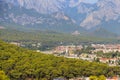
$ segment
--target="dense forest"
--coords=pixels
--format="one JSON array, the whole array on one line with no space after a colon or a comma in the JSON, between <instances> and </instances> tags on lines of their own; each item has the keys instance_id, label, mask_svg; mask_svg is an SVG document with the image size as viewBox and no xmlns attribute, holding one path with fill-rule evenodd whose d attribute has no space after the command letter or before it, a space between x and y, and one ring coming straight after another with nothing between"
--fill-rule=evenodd
<instances>
[{"instance_id":1,"label":"dense forest","mask_svg":"<svg viewBox=\"0 0 120 80\"><path fill-rule=\"evenodd\" d=\"M1 39L12 41L25 40L38 41L42 41L40 42L44 41L49 42L49 41L56 42L70 42L68 43L72 42L78 44L76 43L85 42L113 42L117 41L117 39L111 38L105 38L90 36L86 36L89 34L84 35L86 34L82 35L84 34L76 35L72 35L72 32L71 34L69 33L61 33L53 31L42 31L38 30L37 32L37 30L29 31L20 31L13 29L1 29L0 31L0 35Z\"/></svg>"},{"instance_id":2,"label":"dense forest","mask_svg":"<svg viewBox=\"0 0 120 80\"><path fill-rule=\"evenodd\" d=\"M85 61L76 59L70 59L62 57L56 57L52 55L48 55L40 53L26 49L21 48L4 42L2 41L0 41L0 70L5 72L5 73L10 79L11 80L27 80L31 79L31 80L35 79L36 80L53 80L53 78L63 77L67 79L75 77L86 76L86 77L91 76L98 76L103 75L107 77L116 75L120 75L120 67L109 67L108 65L100 63L92 62Z\"/></svg>"},{"instance_id":3,"label":"dense forest","mask_svg":"<svg viewBox=\"0 0 120 80\"><path fill-rule=\"evenodd\" d=\"M0 32L0 38L5 41L10 42L17 42L22 43L26 47L30 49L43 50L41 51L45 50L49 49L47 48L51 49L57 46L65 44L63 45L70 45L72 44L77 45L84 44L99 43L113 43L118 42L116 43L120 42L119 40L112 38L102 38L90 36L79 34L81 35L72 35L72 32L71 34L63 33L56 32L52 31L30 31L32 32L28 31L20 31L13 29L1 29ZM39 47L34 47L30 45L32 44L38 44L36 43L41 43L41 46Z\"/></svg>"}]
</instances>

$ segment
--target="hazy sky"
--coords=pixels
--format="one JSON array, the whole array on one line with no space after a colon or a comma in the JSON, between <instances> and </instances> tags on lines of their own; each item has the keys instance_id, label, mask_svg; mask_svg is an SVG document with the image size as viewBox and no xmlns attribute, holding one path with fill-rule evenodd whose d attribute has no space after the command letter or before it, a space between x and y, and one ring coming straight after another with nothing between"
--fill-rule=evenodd
<instances>
[{"instance_id":1,"label":"hazy sky","mask_svg":"<svg viewBox=\"0 0 120 80\"><path fill-rule=\"evenodd\" d=\"M99 0L84 0L85 2L90 3L95 3Z\"/></svg>"}]
</instances>

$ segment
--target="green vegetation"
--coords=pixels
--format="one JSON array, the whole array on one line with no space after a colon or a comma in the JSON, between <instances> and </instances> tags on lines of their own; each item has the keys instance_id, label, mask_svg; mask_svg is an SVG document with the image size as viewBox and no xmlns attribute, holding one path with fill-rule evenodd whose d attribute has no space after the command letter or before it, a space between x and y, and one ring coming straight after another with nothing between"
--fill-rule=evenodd
<instances>
[{"instance_id":1,"label":"green vegetation","mask_svg":"<svg viewBox=\"0 0 120 80\"><path fill-rule=\"evenodd\" d=\"M4 42L0 41L0 69L4 71L10 78L12 80L19 80L32 79L41 80L43 79L48 80L52 80L53 78L62 77L69 79L70 78L84 76L90 76L92 75L97 76L104 75L108 77L109 76L120 75L120 67L109 67L108 65L100 63L92 62L85 61L76 59L69 59L62 57L56 57L52 55L47 55L40 53L35 52L30 50L25 49L12 45L8 44Z\"/></svg>"},{"instance_id":2,"label":"green vegetation","mask_svg":"<svg viewBox=\"0 0 120 80\"><path fill-rule=\"evenodd\" d=\"M108 38L110 39L102 38L92 37L85 35L81 35L83 34L76 36L74 36L70 34L59 33L50 31L36 31L28 32L20 31L9 29L3 29L5 30L0 30L0 38L5 41L10 42L14 41L19 42L27 46L24 46L30 49L34 49L45 50L49 48L51 49L52 48L56 46L61 45L61 43L65 45L73 44L77 45L77 44L79 45L81 43L85 44L96 43L109 43L107 42L111 43L117 41L116 39L112 39ZM41 46L39 47L35 47L31 46L31 44L35 44L37 43L41 43Z\"/></svg>"},{"instance_id":3,"label":"green vegetation","mask_svg":"<svg viewBox=\"0 0 120 80\"><path fill-rule=\"evenodd\" d=\"M103 75L99 76L98 77L96 76L90 76L90 80L106 80L106 77Z\"/></svg>"},{"instance_id":4,"label":"green vegetation","mask_svg":"<svg viewBox=\"0 0 120 80\"><path fill-rule=\"evenodd\" d=\"M3 71L0 71L0 80L10 80L5 74Z\"/></svg>"},{"instance_id":5,"label":"green vegetation","mask_svg":"<svg viewBox=\"0 0 120 80\"><path fill-rule=\"evenodd\" d=\"M89 42L93 42L91 41L96 42L111 42L115 39L109 39L103 38L93 37L89 36L91 37L82 35L75 36L70 34L59 33L50 31L37 31L27 32L15 30L9 29L9 30L7 29L3 29L5 30L0 30L1 34L0 36L2 39L9 40L15 40L13 41L20 40L29 40L33 41L31 40L35 41L33 40L38 41L45 41L43 40L47 41L51 41L56 42L56 41L60 42L61 41L65 42L69 42L73 43L71 42L75 43L75 42L77 43L82 42L86 42L84 43Z\"/></svg>"},{"instance_id":6,"label":"green vegetation","mask_svg":"<svg viewBox=\"0 0 120 80\"><path fill-rule=\"evenodd\" d=\"M97 56L101 57L110 58L116 58L120 57L120 52L116 51L117 52L112 52L104 53L101 51L94 53L98 55Z\"/></svg>"}]
</instances>

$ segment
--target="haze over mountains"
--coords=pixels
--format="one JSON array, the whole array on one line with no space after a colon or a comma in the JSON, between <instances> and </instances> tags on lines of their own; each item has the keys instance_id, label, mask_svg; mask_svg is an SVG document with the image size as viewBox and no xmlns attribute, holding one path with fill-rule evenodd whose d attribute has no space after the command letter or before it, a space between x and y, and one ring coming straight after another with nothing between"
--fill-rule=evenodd
<instances>
[{"instance_id":1,"label":"haze over mountains","mask_svg":"<svg viewBox=\"0 0 120 80\"><path fill-rule=\"evenodd\" d=\"M114 34L120 34L120 8L120 0L101 0L95 1L90 3L90 0L88 3L87 0L35 0L37 1L31 0L0 0L0 6L1 6L0 10L0 14L2 14L0 17L1 24L4 25L7 23L13 25L13 24L21 26L23 26L26 28L38 29L43 30L50 30L62 32L73 32L77 30L78 31L81 33L90 32L95 33L97 29L97 33L104 31L105 34L112 33L109 35Z\"/></svg>"}]
</instances>

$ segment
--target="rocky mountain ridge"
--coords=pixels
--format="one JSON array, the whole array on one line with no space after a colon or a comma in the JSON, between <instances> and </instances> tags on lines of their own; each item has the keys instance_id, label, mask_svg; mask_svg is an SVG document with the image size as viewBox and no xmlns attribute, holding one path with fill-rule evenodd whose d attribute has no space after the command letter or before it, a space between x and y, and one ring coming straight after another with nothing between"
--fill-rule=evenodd
<instances>
[{"instance_id":1,"label":"rocky mountain ridge","mask_svg":"<svg viewBox=\"0 0 120 80\"><path fill-rule=\"evenodd\" d=\"M55 26L56 26L60 21L62 25L62 22L68 23L70 24L66 26L70 26L72 24L73 28L75 24L78 27L75 29L81 29L81 27L87 30L93 30L100 27L105 28L105 29L110 31L113 33L115 33L120 34L119 30L120 28L120 8L119 10L120 5L120 1L118 0L99 0L95 3L94 4L88 3L82 0L46 0L35 0L37 1L29 0L4 0L0 0L8 4L10 5L8 7L12 9L11 6L12 5L13 5L12 7L16 7L17 6L23 13L20 13L16 15L14 10L12 11L10 13L8 16L14 23L23 24L21 25L41 24L42 21L42 24L46 24L44 22L48 23L48 25ZM37 14L35 13L24 13L25 12L22 8L24 8L31 11L36 11L38 15L40 14L40 16L35 16L33 16ZM65 25L60 26L62 27L60 28L64 28ZM45 18L44 14L45 15L47 16L45 20L44 18ZM114 21L116 22L114 23L110 23ZM32 16L30 15L28 14L32 14ZM49 15L49 19L48 17ZM24 23L23 21L24 19ZM58 26L57 28L59 28ZM110 25L111 24L113 25ZM49 30L49 27L48 28ZM117 30L119 31L116 31Z\"/></svg>"}]
</instances>

